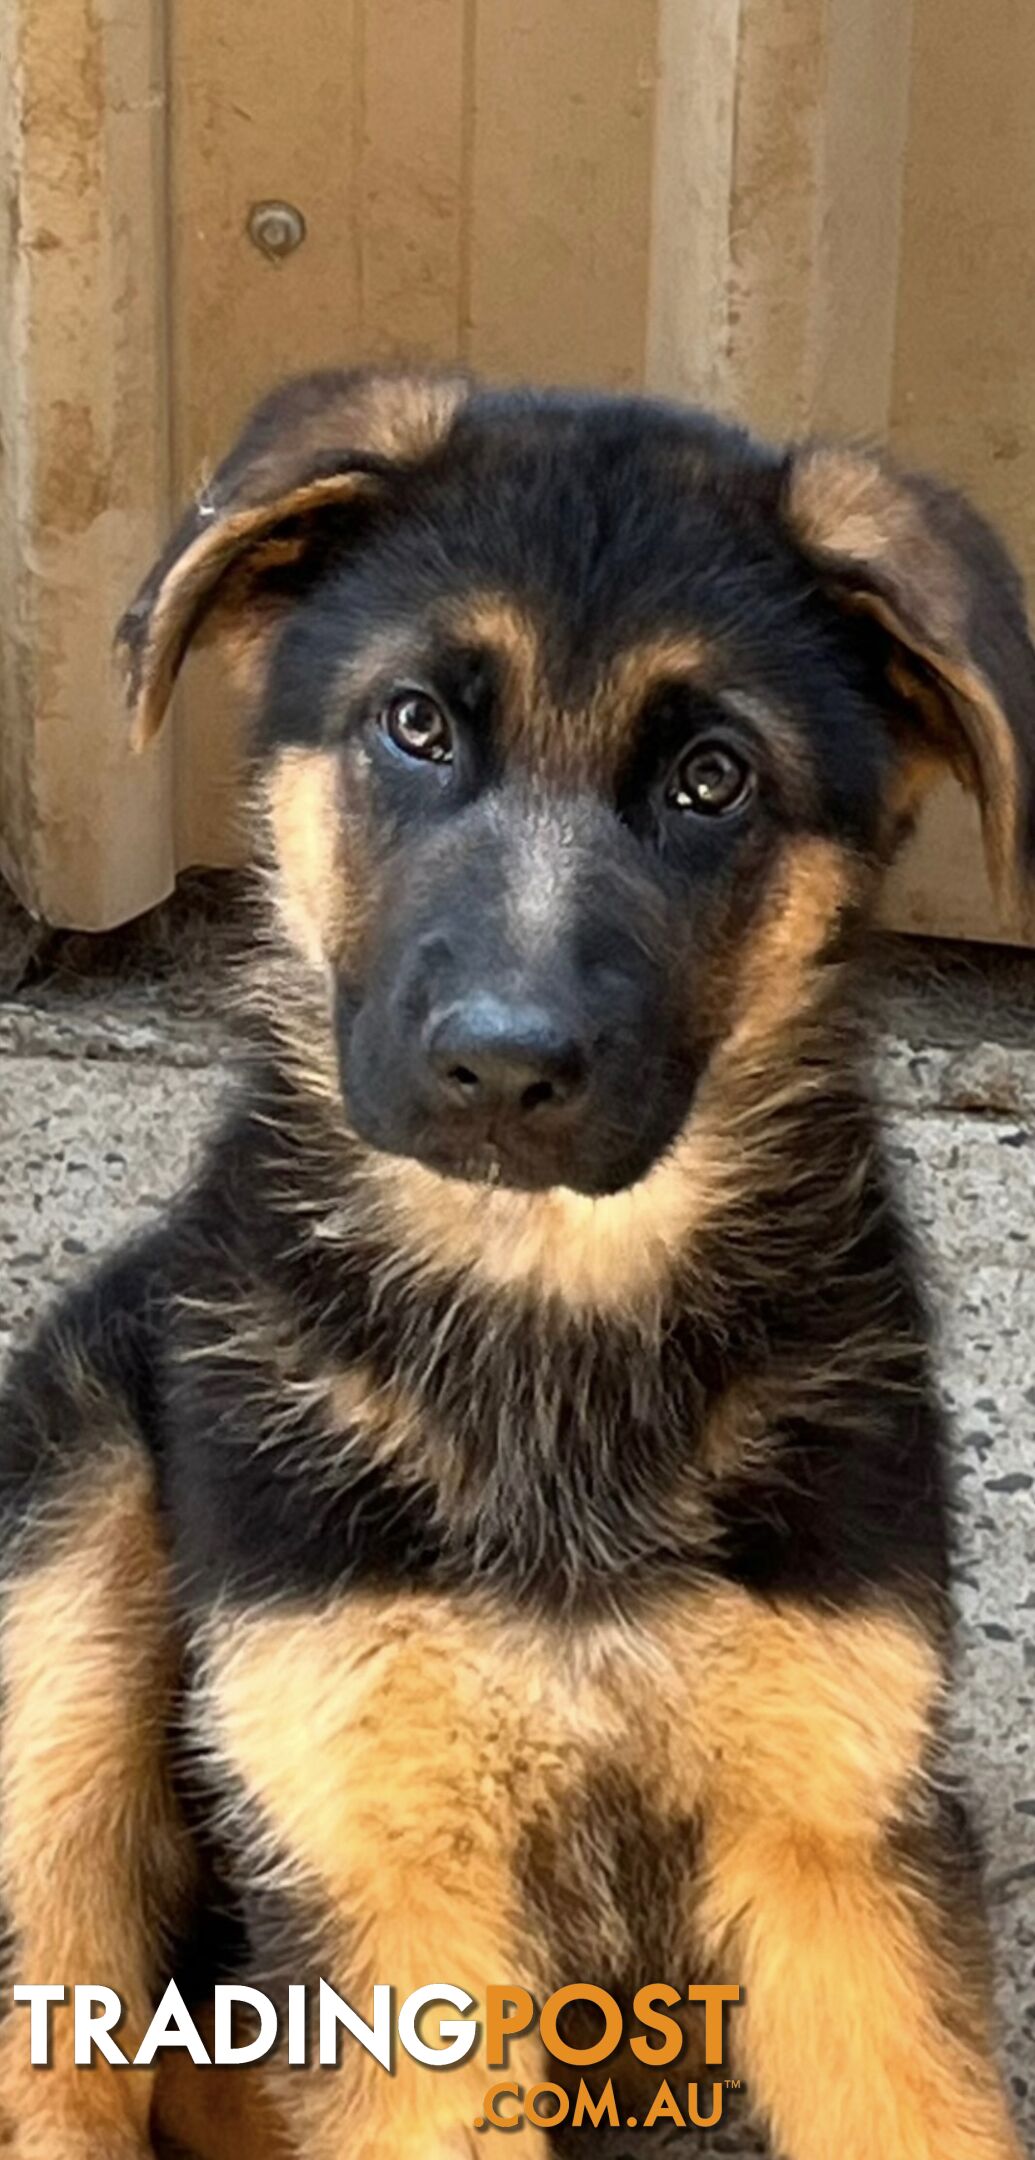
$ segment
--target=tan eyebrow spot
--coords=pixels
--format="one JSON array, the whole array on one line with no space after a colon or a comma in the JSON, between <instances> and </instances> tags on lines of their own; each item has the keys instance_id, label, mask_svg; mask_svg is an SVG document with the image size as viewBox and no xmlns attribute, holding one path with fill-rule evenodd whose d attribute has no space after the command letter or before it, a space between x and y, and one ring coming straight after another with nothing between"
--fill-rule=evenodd
<instances>
[{"instance_id":1,"label":"tan eyebrow spot","mask_svg":"<svg viewBox=\"0 0 1035 2160\"><path fill-rule=\"evenodd\" d=\"M438 639L457 645L482 648L503 661L508 706L529 712L543 696L540 634L531 614L506 597L485 593L443 602L423 616L396 621L371 634L358 649L341 661L336 670L330 704L358 701L383 689L388 678L422 674Z\"/></svg>"},{"instance_id":2,"label":"tan eyebrow spot","mask_svg":"<svg viewBox=\"0 0 1035 2160\"><path fill-rule=\"evenodd\" d=\"M612 778L631 747L643 709L652 695L669 683L692 681L702 688L712 688L717 679L722 657L719 645L702 633L672 633L653 637L623 648L604 667L580 715L588 725L590 735L579 738L592 761L592 777Z\"/></svg>"},{"instance_id":3,"label":"tan eyebrow spot","mask_svg":"<svg viewBox=\"0 0 1035 2160\"><path fill-rule=\"evenodd\" d=\"M609 667L604 679L620 698L640 699L669 680L689 678L711 686L716 680L722 654L718 641L702 632L660 634L624 648Z\"/></svg>"},{"instance_id":4,"label":"tan eyebrow spot","mask_svg":"<svg viewBox=\"0 0 1035 2160\"><path fill-rule=\"evenodd\" d=\"M547 699L543 674L543 633L531 610L504 593L482 592L452 601L438 614L439 628L462 644L485 647L503 663L508 710L528 714Z\"/></svg>"},{"instance_id":5,"label":"tan eyebrow spot","mask_svg":"<svg viewBox=\"0 0 1035 2160\"><path fill-rule=\"evenodd\" d=\"M441 627L465 643L483 646L501 661L504 686L501 737L508 750L530 765L535 773L570 786L609 779L627 744L645 698L666 679L694 677L703 682L716 675L721 656L715 642L699 633L663 633L626 646L604 660L586 696L576 703L566 701L550 683L545 649L545 627L527 605L504 593L484 592L451 604L440 618Z\"/></svg>"}]
</instances>

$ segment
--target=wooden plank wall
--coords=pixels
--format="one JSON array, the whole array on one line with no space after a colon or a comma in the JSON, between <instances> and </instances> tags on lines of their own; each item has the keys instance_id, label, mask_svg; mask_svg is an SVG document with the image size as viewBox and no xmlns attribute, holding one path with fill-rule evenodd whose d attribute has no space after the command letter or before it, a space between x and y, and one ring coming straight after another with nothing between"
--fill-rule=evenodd
<instances>
[{"instance_id":1,"label":"wooden plank wall","mask_svg":"<svg viewBox=\"0 0 1035 2160\"><path fill-rule=\"evenodd\" d=\"M1035 16L1018 0L669 0L244 0L6 0L0 12L0 175L12 210L0 240L0 434L0 865L33 909L54 921L100 928L162 896L182 864L234 860L241 850L237 716L216 660L203 654L190 667L173 728L139 761L130 757L108 663L110 628L180 500L217 455L251 400L287 370L355 358L461 356L492 376L652 386L703 399L779 433L810 427L881 437L965 483L1004 524L1035 574L1035 148ZM977 935L1010 934L983 884L970 811L950 794L904 867L893 903L900 924ZM293 255L271 260L249 237L249 212L262 200L285 200L304 213L307 237Z\"/></svg>"},{"instance_id":2,"label":"wooden plank wall","mask_svg":"<svg viewBox=\"0 0 1035 2160\"><path fill-rule=\"evenodd\" d=\"M168 507L166 199L163 114L165 62L161 8L145 0L133 9L68 0L7 0L0 8L0 163L5 211L0 230L0 867L29 906L53 922L98 926L133 914L169 889L177 864L170 809L173 763L171 739L142 761L129 753L110 656L112 627L167 522Z\"/></svg>"},{"instance_id":3,"label":"wooden plank wall","mask_svg":"<svg viewBox=\"0 0 1035 2160\"><path fill-rule=\"evenodd\" d=\"M252 0L250 37L242 39L237 11L202 0L177 0L169 19L173 466L181 494L216 456L252 399L285 372L349 359L464 359L490 374L634 386L643 380L650 218L655 0L502 0L306 0L304 37L296 10ZM200 655L181 705L176 814L178 852L183 860L221 861L234 851L237 731L216 656ZM305 215L305 243L280 261L262 255L247 234L251 204L284 199Z\"/></svg>"}]
</instances>

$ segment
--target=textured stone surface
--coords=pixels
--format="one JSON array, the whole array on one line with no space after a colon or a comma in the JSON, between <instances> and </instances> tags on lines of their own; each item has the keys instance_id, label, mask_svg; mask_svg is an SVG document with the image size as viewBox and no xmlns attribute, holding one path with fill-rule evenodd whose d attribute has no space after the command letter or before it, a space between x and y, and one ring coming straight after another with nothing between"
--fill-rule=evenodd
<instances>
[{"instance_id":1,"label":"textured stone surface","mask_svg":"<svg viewBox=\"0 0 1035 2160\"><path fill-rule=\"evenodd\" d=\"M894 1029L879 1041L878 1066L892 1121L892 1143L926 1252L939 1329L943 1385L954 1415L962 1517L958 1582L961 1619L956 1725L958 1754L984 1831L1008 2066L1027 2139L1035 2151L1035 1444L1035 964L1014 963L998 1006L990 997L987 975L970 958L961 984L900 982L884 1007ZM154 1212L183 1176L224 1084L218 1005L204 953L174 947L155 978L57 976L0 1005L0 1351L21 1333L54 1285L75 1274L104 1243ZM747 2156L752 2141L685 2139L686 2151Z\"/></svg>"},{"instance_id":2,"label":"textured stone surface","mask_svg":"<svg viewBox=\"0 0 1035 2160\"><path fill-rule=\"evenodd\" d=\"M987 1852L987 1887L997 1947L1000 1999L1009 2045L1010 2071L1030 2141L1035 2137L1035 1367L1035 1123L952 1113L898 1116L893 1136L916 1221L925 1234L941 1335L943 1387L954 1419L961 1510L957 1575L960 1640L955 1722L958 1760L973 1797Z\"/></svg>"},{"instance_id":3,"label":"textured stone surface","mask_svg":"<svg viewBox=\"0 0 1035 2160\"><path fill-rule=\"evenodd\" d=\"M57 1284L71 1276L117 1234L152 1217L185 1174L192 1147L219 1091L219 1076L162 1064L19 1055L0 1058L0 1328L13 1334L22 1330Z\"/></svg>"}]
</instances>

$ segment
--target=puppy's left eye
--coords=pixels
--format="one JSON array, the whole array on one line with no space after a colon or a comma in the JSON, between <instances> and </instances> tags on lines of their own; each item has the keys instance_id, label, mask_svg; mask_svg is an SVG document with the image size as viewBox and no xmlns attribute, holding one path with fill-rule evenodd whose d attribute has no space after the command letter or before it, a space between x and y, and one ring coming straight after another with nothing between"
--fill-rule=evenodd
<instances>
[{"instance_id":1,"label":"puppy's left eye","mask_svg":"<svg viewBox=\"0 0 1035 2160\"><path fill-rule=\"evenodd\" d=\"M667 791L668 800L676 809L705 817L724 817L743 807L754 791L755 777L752 767L742 754L720 739L699 740L679 759L669 779Z\"/></svg>"},{"instance_id":2,"label":"puppy's left eye","mask_svg":"<svg viewBox=\"0 0 1035 2160\"><path fill-rule=\"evenodd\" d=\"M413 690L395 692L388 700L379 717L380 728L397 749L411 759L440 763L450 762L453 754L453 735L449 720L432 697L426 693Z\"/></svg>"}]
</instances>

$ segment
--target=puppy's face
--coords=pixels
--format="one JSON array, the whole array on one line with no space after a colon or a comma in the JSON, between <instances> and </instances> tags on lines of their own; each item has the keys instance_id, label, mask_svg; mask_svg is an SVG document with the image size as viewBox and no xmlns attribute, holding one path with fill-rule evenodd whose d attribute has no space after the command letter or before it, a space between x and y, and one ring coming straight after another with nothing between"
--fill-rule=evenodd
<instances>
[{"instance_id":1,"label":"puppy's face","mask_svg":"<svg viewBox=\"0 0 1035 2160\"><path fill-rule=\"evenodd\" d=\"M186 559L194 614L215 600L250 657L259 686L258 734L283 919L302 959L327 988L324 1009L348 1124L371 1148L461 1180L601 1196L639 1184L685 1129L701 1089L733 1041L748 1055L792 1033L811 1008L927 777L950 761L977 783L1001 839L1023 796L1015 739L968 638L968 566L938 537L939 619L904 638L890 559L868 585L864 565L897 547L923 584L922 545L935 549L923 503L870 464L822 451L795 465L700 417L642 404L451 392L430 423L424 387L414 392L420 444L393 408L392 441L341 467L355 485L336 491L325 453L334 423L321 406L320 470L294 487L245 479L265 524L223 552L211 589L204 581L206 530L198 524L145 592L150 623ZM203 504L220 530L241 519L241 451L227 509ZM944 646L952 634L973 680L946 688ZM969 733L958 717L969 697L980 718Z\"/></svg>"},{"instance_id":2,"label":"puppy's face","mask_svg":"<svg viewBox=\"0 0 1035 2160\"><path fill-rule=\"evenodd\" d=\"M467 417L437 469L409 479L362 540L292 613L272 661L264 705L274 832L287 917L332 978L333 1025L348 1120L370 1145L454 1176L528 1188L564 1185L597 1196L639 1181L685 1123L704 1069L734 1019L759 934L803 876L819 902L808 957L835 943L858 860L877 846L889 748L860 663L816 616L808 571L750 498L730 506L689 485L644 419L562 421L546 416Z\"/></svg>"}]
</instances>

